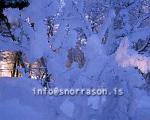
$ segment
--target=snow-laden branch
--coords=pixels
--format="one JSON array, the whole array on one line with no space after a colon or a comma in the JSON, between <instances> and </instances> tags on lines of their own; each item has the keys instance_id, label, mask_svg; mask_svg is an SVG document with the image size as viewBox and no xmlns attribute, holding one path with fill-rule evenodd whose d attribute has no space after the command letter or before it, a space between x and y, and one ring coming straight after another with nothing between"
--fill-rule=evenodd
<instances>
[{"instance_id":1,"label":"snow-laden branch","mask_svg":"<svg viewBox=\"0 0 150 120\"><path fill-rule=\"evenodd\" d=\"M135 31L131 32L128 36L128 37L130 40L131 41L135 42L136 40L141 39L146 39L148 35L149 37L150 33L150 27L147 27L143 28L139 28Z\"/></svg>"},{"instance_id":2,"label":"snow-laden branch","mask_svg":"<svg viewBox=\"0 0 150 120\"><path fill-rule=\"evenodd\" d=\"M110 26L112 24L113 20L114 19L116 15L114 9L110 9L107 16L106 15L106 19L104 21L103 25L101 26L98 34L100 38L101 41L104 36L107 30Z\"/></svg>"},{"instance_id":3,"label":"snow-laden branch","mask_svg":"<svg viewBox=\"0 0 150 120\"><path fill-rule=\"evenodd\" d=\"M0 40L0 50L3 51L9 51L7 50L12 51L19 51L21 49L19 45L18 45L12 41L10 41L10 40L5 38L5 39L4 41L1 37Z\"/></svg>"},{"instance_id":4,"label":"snow-laden branch","mask_svg":"<svg viewBox=\"0 0 150 120\"><path fill-rule=\"evenodd\" d=\"M139 26L140 28L140 24L141 25L144 20L145 22L145 20L150 18L150 13L145 15L144 15L140 18L139 19L137 23L134 27L133 30L137 30L138 28Z\"/></svg>"},{"instance_id":5,"label":"snow-laden branch","mask_svg":"<svg viewBox=\"0 0 150 120\"><path fill-rule=\"evenodd\" d=\"M150 57L146 57L137 53L136 51L129 49L129 42L127 37L125 37L121 42L119 47L116 53L116 60L120 66L121 65L123 67L136 67L143 73L148 73L150 70Z\"/></svg>"},{"instance_id":6,"label":"snow-laden branch","mask_svg":"<svg viewBox=\"0 0 150 120\"><path fill-rule=\"evenodd\" d=\"M147 48L150 41L150 39L148 37L145 43L138 51L139 52L141 52Z\"/></svg>"}]
</instances>

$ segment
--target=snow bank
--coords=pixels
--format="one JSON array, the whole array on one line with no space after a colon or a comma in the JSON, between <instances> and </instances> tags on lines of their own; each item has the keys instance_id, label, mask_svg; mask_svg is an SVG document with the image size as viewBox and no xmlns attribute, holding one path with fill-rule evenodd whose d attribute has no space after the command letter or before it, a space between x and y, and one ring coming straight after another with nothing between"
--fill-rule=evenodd
<instances>
[{"instance_id":1,"label":"snow bank","mask_svg":"<svg viewBox=\"0 0 150 120\"><path fill-rule=\"evenodd\" d=\"M32 91L32 88L36 86L39 87L41 86L35 81L30 80L26 79L4 78L0 78L0 119L3 120L11 120L9 119L16 120L46 120L50 119L50 116L48 114L48 108L47 104L48 104L47 100L43 97L37 96L39 97L35 97Z\"/></svg>"}]
</instances>

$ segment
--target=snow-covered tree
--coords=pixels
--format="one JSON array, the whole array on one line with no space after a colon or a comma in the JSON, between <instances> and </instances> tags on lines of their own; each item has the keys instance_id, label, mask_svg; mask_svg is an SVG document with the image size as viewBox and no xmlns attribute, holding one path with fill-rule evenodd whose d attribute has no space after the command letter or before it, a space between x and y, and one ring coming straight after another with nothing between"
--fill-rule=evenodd
<instances>
[{"instance_id":1,"label":"snow-covered tree","mask_svg":"<svg viewBox=\"0 0 150 120\"><path fill-rule=\"evenodd\" d=\"M149 98L146 94L147 87L149 83L150 60L149 56L150 24L150 4L148 0L53 0L49 0L7 1L3 0L0 4L1 8L0 9L0 31L1 35L0 38L3 45L2 49L7 50L21 52L20 61L26 73L37 64L44 69L41 76L35 78L45 78L45 81L42 83L44 87L75 88L96 88L105 87L112 92L125 92L120 96L110 94L107 96L71 96L45 97L50 113L51 114L45 114L50 118L58 120L109 120L145 120L149 119L149 115L150 107L144 108ZM144 99L141 98L141 94L144 94ZM142 81L144 75L146 81ZM50 86L47 86L47 82L50 82ZM40 71L31 71L35 73ZM145 99L145 104L142 103ZM142 87L144 83L146 86Z\"/></svg>"}]
</instances>

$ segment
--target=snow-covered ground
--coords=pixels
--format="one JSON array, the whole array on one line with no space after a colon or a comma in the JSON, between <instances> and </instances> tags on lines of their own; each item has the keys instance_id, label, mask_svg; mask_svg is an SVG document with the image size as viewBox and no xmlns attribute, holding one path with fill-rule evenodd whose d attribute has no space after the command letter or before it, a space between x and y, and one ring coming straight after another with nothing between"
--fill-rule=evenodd
<instances>
[{"instance_id":1,"label":"snow-covered ground","mask_svg":"<svg viewBox=\"0 0 150 120\"><path fill-rule=\"evenodd\" d=\"M98 81L93 81L91 80L87 81L88 79L84 77L78 77L75 81L69 80L60 80L55 83L55 86L59 88L67 88L65 87L79 88L82 86L90 88L93 87L97 88L101 86L104 86L110 89L116 87L123 88L124 92L124 96L64 96L45 96L47 95L39 96L35 96L32 89L35 88L42 88L40 82L36 80L32 80L27 78L0 78L0 118L4 120L29 120L33 119L38 120L48 120L52 119L59 120L93 120L93 119L97 120L101 119L106 120L113 120L114 117L117 120L128 120L129 118L135 120L149 120L150 109L149 102L150 98L147 93L142 86L144 83L141 76L137 72L137 71L131 68L125 70L120 67L117 67L116 64L108 63L106 68L101 71L100 80Z\"/></svg>"}]
</instances>

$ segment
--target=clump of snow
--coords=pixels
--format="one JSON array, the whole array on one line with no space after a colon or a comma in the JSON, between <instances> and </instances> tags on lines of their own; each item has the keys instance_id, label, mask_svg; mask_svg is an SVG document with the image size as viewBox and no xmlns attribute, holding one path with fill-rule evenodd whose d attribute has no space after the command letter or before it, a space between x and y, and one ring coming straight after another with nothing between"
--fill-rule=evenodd
<instances>
[{"instance_id":1,"label":"clump of snow","mask_svg":"<svg viewBox=\"0 0 150 120\"><path fill-rule=\"evenodd\" d=\"M73 117L74 108L75 108L74 104L70 101L67 99L62 103L62 106L61 104L60 109L63 113L69 117Z\"/></svg>"},{"instance_id":2,"label":"clump of snow","mask_svg":"<svg viewBox=\"0 0 150 120\"><path fill-rule=\"evenodd\" d=\"M116 53L116 59L119 64L123 67L136 67L144 73L148 73L150 70L150 58L148 57L144 57L146 56L141 55L134 51L129 48L129 42L127 37L125 37L121 42L119 47Z\"/></svg>"},{"instance_id":3,"label":"clump of snow","mask_svg":"<svg viewBox=\"0 0 150 120\"><path fill-rule=\"evenodd\" d=\"M97 96L93 97L94 96L88 98L88 104L91 108L96 110L99 109L99 103L100 97Z\"/></svg>"}]
</instances>

